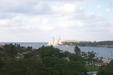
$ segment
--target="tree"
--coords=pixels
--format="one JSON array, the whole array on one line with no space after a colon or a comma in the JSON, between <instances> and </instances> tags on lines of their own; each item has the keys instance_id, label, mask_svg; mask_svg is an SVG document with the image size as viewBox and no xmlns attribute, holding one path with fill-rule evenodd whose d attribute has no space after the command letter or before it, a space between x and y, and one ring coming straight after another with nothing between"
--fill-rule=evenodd
<instances>
[{"instance_id":1,"label":"tree","mask_svg":"<svg viewBox=\"0 0 113 75\"><path fill-rule=\"evenodd\" d=\"M82 73L85 75L86 75L86 71L87 72L85 67L84 64L78 61L69 61L69 62L61 58L55 57L44 57L43 62L47 71L48 71L48 74L46 75L50 74L48 75L80 75Z\"/></svg>"},{"instance_id":2,"label":"tree","mask_svg":"<svg viewBox=\"0 0 113 75\"><path fill-rule=\"evenodd\" d=\"M37 49L35 50L30 47L27 48L23 47L22 47L19 45L8 44L10 45L5 45L5 46L2 50L0 47L0 75L82 75L80 74L86 75L86 70L85 65L86 64L82 63L83 59L81 56L74 54L76 53L64 52L62 51L57 48L55 48L51 46L44 47L44 46L39 49ZM66 59L67 57L69 60L69 61ZM79 55L79 52L78 53Z\"/></svg>"},{"instance_id":3,"label":"tree","mask_svg":"<svg viewBox=\"0 0 113 75\"><path fill-rule=\"evenodd\" d=\"M60 57L62 52L62 51L56 48L51 47L53 46L48 46L46 47L41 47L41 48L37 50L39 55L43 58L44 57L50 56L53 57Z\"/></svg>"},{"instance_id":4,"label":"tree","mask_svg":"<svg viewBox=\"0 0 113 75\"><path fill-rule=\"evenodd\" d=\"M77 56L81 56L81 52L80 48L76 45L74 50Z\"/></svg>"},{"instance_id":5,"label":"tree","mask_svg":"<svg viewBox=\"0 0 113 75\"><path fill-rule=\"evenodd\" d=\"M113 75L113 60L109 63L111 64L109 64L105 67L104 67L99 71L97 75Z\"/></svg>"},{"instance_id":6,"label":"tree","mask_svg":"<svg viewBox=\"0 0 113 75\"><path fill-rule=\"evenodd\" d=\"M96 53L92 51L93 52L88 52L88 60L91 64L94 60L94 58Z\"/></svg>"},{"instance_id":7,"label":"tree","mask_svg":"<svg viewBox=\"0 0 113 75\"><path fill-rule=\"evenodd\" d=\"M0 73L2 74L0 75L42 75L41 72L43 68L43 65L41 60L39 56L32 56L31 58L19 60L11 59L5 60L5 64L3 68L2 68Z\"/></svg>"},{"instance_id":8,"label":"tree","mask_svg":"<svg viewBox=\"0 0 113 75\"><path fill-rule=\"evenodd\" d=\"M13 58L17 55L18 51L15 45L11 44L7 45L4 45L4 47L3 51L4 55L7 59L9 57Z\"/></svg>"}]
</instances>

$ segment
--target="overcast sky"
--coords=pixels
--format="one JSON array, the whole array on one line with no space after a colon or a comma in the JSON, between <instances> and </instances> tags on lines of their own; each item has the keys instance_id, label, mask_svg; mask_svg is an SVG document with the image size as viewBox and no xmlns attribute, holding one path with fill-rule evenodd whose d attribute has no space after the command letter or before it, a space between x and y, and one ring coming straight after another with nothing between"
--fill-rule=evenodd
<instances>
[{"instance_id":1,"label":"overcast sky","mask_svg":"<svg viewBox=\"0 0 113 75\"><path fill-rule=\"evenodd\" d=\"M113 40L113 1L111 0L0 0L0 42L39 42L50 41L54 37L59 40L59 36L62 40L85 40L90 41L109 40Z\"/></svg>"}]
</instances>

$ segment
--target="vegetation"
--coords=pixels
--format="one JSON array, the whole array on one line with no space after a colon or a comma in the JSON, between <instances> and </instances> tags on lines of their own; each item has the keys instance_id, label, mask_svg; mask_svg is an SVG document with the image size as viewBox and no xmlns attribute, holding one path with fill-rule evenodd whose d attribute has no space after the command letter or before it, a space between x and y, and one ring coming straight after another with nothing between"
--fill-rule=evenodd
<instances>
[{"instance_id":1,"label":"vegetation","mask_svg":"<svg viewBox=\"0 0 113 75\"><path fill-rule=\"evenodd\" d=\"M90 71L97 71L101 68L98 66L90 65L86 65L87 70Z\"/></svg>"},{"instance_id":2,"label":"vegetation","mask_svg":"<svg viewBox=\"0 0 113 75\"><path fill-rule=\"evenodd\" d=\"M44 46L36 50L32 49L32 47L27 47L29 48L21 47L20 45L14 44L16 45L10 44L8 45L4 45L4 46L0 48L0 75L87 75L87 70L85 66L84 59L80 56L76 55L75 53L65 52L62 51L58 49L51 46L44 47Z\"/></svg>"},{"instance_id":3,"label":"vegetation","mask_svg":"<svg viewBox=\"0 0 113 75\"><path fill-rule=\"evenodd\" d=\"M0 75L87 75L87 72L90 71L95 71L100 70L98 74L99 75L113 75L113 71L112 73L113 67L113 60L107 67L103 68L102 66L101 70L100 67L95 65L94 63L100 61L97 59L95 59L95 54L94 52L90 52L86 53L85 52L81 52L80 48L76 45L75 48L75 53L71 53L67 51L64 52L58 49L53 47L54 46L42 46L41 48L37 49L32 49L32 47L21 47L20 45L16 44L10 44L2 46L1 45L0 52Z\"/></svg>"},{"instance_id":4,"label":"vegetation","mask_svg":"<svg viewBox=\"0 0 113 75\"><path fill-rule=\"evenodd\" d=\"M109 64L105 67L106 66L101 67L100 72L99 70L98 75L113 75L113 59L110 64Z\"/></svg>"},{"instance_id":5,"label":"vegetation","mask_svg":"<svg viewBox=\"0 0 113 75\"><path fill-rule=\"evenodd\" d=\"M76 44L75 49L76 50L74 50L77 56L81 56L80 52L81 54L80 49Z\"/></svg>"}]
</instances>

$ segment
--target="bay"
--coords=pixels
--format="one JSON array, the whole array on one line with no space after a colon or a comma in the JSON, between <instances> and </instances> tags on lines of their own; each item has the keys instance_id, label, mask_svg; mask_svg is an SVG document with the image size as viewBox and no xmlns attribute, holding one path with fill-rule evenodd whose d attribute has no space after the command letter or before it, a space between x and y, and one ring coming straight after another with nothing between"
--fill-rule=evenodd
<instances>
[{"instance_id":1,"label":"bay","mask_svg":"<svg viewBox=\"0 0 113 75\"><path fill-rule=\"evenodd\" d=\"M80 48L82 52L89 52L94 51L95 52L97 57L111 58L113 58L113 48L99 47L92 47L84 46L86 47L79 46L79 48ZM37 49L44 45L45 46L47 46L48 43L46 42L4 42L0 43L0 45L5 44L10 44L11 43L16 44L14 43L19 44L22 46L26 47L30 46L35 49ZM59 48L59 49L64 51L68 51L72 53L74 52L74 46L64 45L57 45L59 46L54 46L55 48Z\"/></svg>"}]
</instances>

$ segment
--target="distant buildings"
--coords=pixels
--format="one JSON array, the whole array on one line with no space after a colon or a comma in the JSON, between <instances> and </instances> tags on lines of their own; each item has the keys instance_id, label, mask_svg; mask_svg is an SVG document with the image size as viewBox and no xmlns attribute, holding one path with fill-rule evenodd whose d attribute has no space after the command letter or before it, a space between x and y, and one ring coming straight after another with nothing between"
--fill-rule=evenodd
<instances>
[{"instance_id":1,"label":"distant buildings","mask_svg":"<svg viewBox=\"0 0 113 75\"><path fill-rule=\"evenodd\" d=\"M55 41L51 41L47 44L50 45L54 45L52 46L57 45L62 45L63 44L61 40L57 40L59 41L56 40Z\"/></svg>"},{"instance_id":2,"label":"distant buildings","mask_svg":"<svg viewBox=\"0 0 113 75\"><path fill-rule=\"evenodd\" d=\"M61 40L55 40L53 41L48 42L48 45L54 45L52 46L57 45L62 45L66 42L67 43L74 42L72 43L78 42L80 41L72 40L63 40L65 41Z\"/></svg>"}]
</instances>

